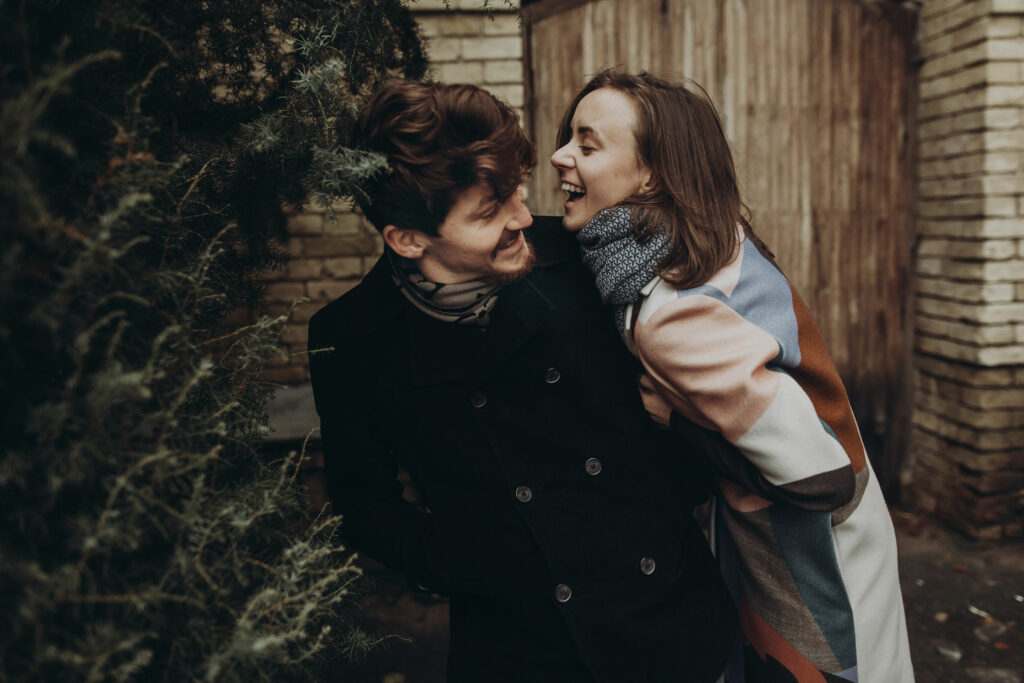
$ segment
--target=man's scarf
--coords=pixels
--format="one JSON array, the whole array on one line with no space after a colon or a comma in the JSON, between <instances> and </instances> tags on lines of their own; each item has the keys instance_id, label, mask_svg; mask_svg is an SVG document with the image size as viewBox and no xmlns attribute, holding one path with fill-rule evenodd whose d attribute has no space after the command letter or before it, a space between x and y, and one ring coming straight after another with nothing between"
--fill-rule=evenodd
<instances>
[{"instance_id":1,"label":"man's scarf","mask_svg":"<svg viewBox=\"0 0 1024 683\"><path fill-rule=\"evenodd\" d=\"M486 326L489 321L489 314L496 304L500 288L481 279L455 284L438 283L426 279L417 268L414 261L400 257L388 248L387 250L393 280L405 297L417 308L426 314L437 319L458 324Z\"/></svg>"},{"instance_id":2,"label":"man's scarf","mask_svg":"<svg viewBox=\"0 0 1024 683\"><path fill-rule=\"evenodd\" d=\"M664 234L657 233L644 243L639 242L634 232L632 211L627 205L601 210L577 235L584 262L594 274L596 285L605 304L613 307L617 329L625 338L625 312L628 305L637 301L644 286L656 276L658 264L668 251L668 240Z\"/></svg>"}]
</instances>

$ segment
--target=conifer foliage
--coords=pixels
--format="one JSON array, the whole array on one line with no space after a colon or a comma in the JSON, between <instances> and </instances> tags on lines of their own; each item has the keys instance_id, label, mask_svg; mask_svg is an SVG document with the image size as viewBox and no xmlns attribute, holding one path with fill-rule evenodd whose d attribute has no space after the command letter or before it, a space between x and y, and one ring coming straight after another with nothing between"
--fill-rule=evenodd
<instances>
[{"instance_id":1,"label":"conifer foliage","mask_svg":"<svg viewBox=\"0 0 1024 683\"><path fill-rule=\"evenodd\" d=\"M361 180L385 169L381 160L345 149L341 143L360 100L390 74L420 77L426 68L414 22L399 0L163 0L0 0L0 423L3 435L0 457L0 681L286 680L316 677L318 661L370 645L347 621L358 572L335 539L338 518L308 515L296 477L298 455L272 458L258 448L268 392L259 375L264 364L281 350L275 338L284 320L262 317L239 330L225 327L226 313L258 302L258 273L282 260L273 245L283 225L282 204L314 196L326 203L355 191Z\"/></svg>"}]
</instances>

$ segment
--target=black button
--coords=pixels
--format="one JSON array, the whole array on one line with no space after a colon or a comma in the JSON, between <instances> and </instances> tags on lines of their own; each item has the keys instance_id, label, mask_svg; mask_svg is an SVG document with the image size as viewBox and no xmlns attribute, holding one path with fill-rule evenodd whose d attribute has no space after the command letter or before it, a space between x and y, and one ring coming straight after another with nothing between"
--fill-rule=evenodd
<instances>
[{"instance_id":1,"label":"black button","mask_svg":"<svg viewBox=\"0 0 1024 683\"><path fill-rule=\"evenodd\" d=\"M526 486L520 486L515 489L515 496L520 502L525 503L529 502L532 498L532 492L530 488Z\"/></svg>"},{"instance_id":2,"label":"black button","mask_svg":"<svg viewBox=\"0 0 1024 683\"><path fill-rule=\"evenodd\" d=\"M642 573L646 575L650 575L654 573L656 565L655 560L649 557L643 557L640 562L640 569Z\"/></svg>"},{"instance_id":3,"label":"black button","mask_svg":"<svg viewBox=\"0 0 1024 683\"><path fill-rule=\"evenodd\" d=\"M566 603L572 598L572 590L567 584L560 584L556 586L555 593L556 600L561 603Z\"/></svg>"},{"instance_id":4,"label":"black button","mask_svg":"<svg viewBox=\"0 0 1024 683\"><path fill-rule=\"evenodd\" d=\"M559 371L555 368L549 368L545 373L544 377L544 381L549 384L553 384L559 381L561 376Z\"/></svg>"},{"instance_id":5,"label":"black button","mask_svg":"<svg viewBox=\"0 0 1024 683\"><path fill-rule=\"evenodd\" d=\"M602 464L599 459L595 458L588 458L585 463L585 468L586 472L590 475L595 475L599 474L602 470Z\"/></svg>"},{"instance_id":6,"label":"black button","mask_svg":"<svg viewBox=\"0 0 1024 683\"><path fill-rule=\"evenodd\" d=\"M487 401L487 397L484 393L480 391L476 391L471 395L470 400L471 405L475 408L481 408L485 406Z\"/></svg>"}]
</instances>

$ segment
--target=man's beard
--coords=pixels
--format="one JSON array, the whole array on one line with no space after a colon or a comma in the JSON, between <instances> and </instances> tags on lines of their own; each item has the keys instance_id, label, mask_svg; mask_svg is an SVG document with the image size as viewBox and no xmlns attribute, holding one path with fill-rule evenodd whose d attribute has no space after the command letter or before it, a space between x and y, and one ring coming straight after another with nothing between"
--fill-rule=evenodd
<instances>
[{"instance_id":1,"label":"man's beard","mask_svg":"<svg viewBox=\"0 0 1024 683\"><path fill-rule=\"evenodd\" d=\"M528 253L527 258L523 266L513 271L504 272L493 270L484 276L484 280L489 284L493 286L500 287L510 284L524 277L531 271L535 264L536 260L535 251L531 242L527 241L526 246Z\"/></svg>"}]
</instances>

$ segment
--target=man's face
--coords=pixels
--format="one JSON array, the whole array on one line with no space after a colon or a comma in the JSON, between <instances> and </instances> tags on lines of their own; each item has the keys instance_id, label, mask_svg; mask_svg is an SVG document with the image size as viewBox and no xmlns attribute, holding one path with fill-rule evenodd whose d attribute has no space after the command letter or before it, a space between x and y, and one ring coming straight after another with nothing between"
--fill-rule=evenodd
<instances>
[{"instance_id":1,"label":"man's face","mask_svg":"<svg viewBox=\"0 0 1024 683\"><path fill-rule=\"evenodd\" d=\"M498 202L484 183L464 191L457 199L439 229L437 237L425 236L426 244L422 257L416 261L420 271L428 280L449 284L484 279L496 285L503 285L525 276L533 266L534 260L533 248L522 231L532 224L532 217L523 202L524 194L520 187L504 204Z\"/></svg>"}]
</instances>

